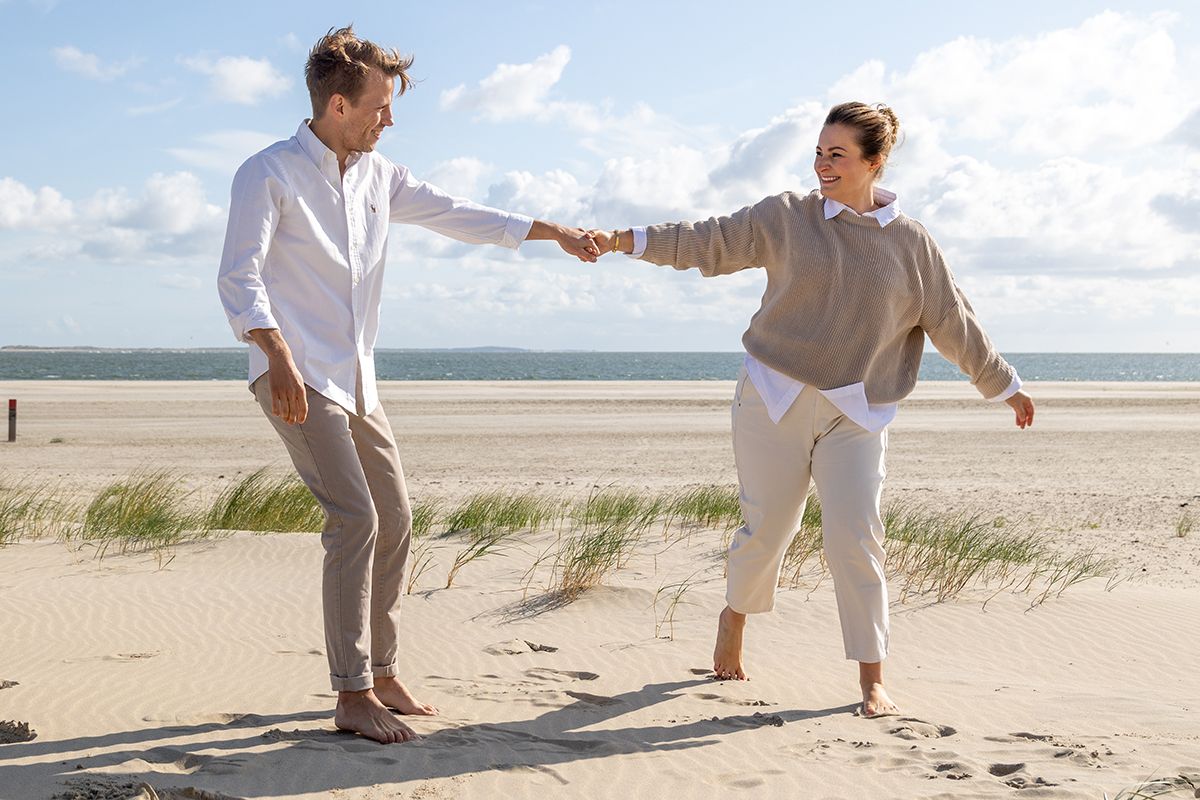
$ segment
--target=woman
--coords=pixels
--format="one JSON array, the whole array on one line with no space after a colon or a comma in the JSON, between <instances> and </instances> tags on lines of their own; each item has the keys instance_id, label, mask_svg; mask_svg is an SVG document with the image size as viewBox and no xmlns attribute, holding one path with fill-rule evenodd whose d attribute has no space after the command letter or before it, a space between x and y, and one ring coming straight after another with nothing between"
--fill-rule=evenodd
<instances>
[{"instance_id":1,"label":"woman","mask_svg":"<svg viewBox=\"0 0 1200 800\"><path fill-rule=\"evenodd\" d=\"M805 196L787 191L720 218L615 231L590 231L602 251L619 251L677 269L698 268L704 276L727 274L749 267L764 267L768 280L761 304L742 339L747 352L733 402L733 442L745 525L736 532L729 551L726 605L720 616L714 656L715 676L743 680L742 641L746 615L771 611L783 556L800 523L811 480L821 499L825 554L834 584L847 659L858 661L862 702L857 711L866 718L899 713L883 686L882 664L888 653L888 612L880 500L889 422L916 382L925 337L962 370L985 398L1012 406L1020 429L1032 423L1035 408L1014 370L996 351L957 285L938 248L924 227L899 211L895 195L877 185L899 131L898 119L888 107L846 102L830 110L819 137L814 165L820 188Z\"/></svg>"}]
</instances>

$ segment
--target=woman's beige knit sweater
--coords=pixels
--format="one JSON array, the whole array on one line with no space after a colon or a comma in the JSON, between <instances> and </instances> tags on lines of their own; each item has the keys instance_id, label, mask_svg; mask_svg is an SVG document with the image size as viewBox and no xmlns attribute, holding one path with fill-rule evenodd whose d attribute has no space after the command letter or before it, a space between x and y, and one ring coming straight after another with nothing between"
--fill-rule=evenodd
<instances>
[{"instance_id":1,"label":"woman's beige knit sweater","mask_svg":"<svg viewBox=\"0 0 1200 800\"><path fill-rule=\"evenodd\" d=\"M731 215L694 223L661 224L648 227L644 260L678 269L697 268L706 276L729 274L753 266L767 270L767 284L761 304L742 339L747 352L771 368L823 391L862 382L869 403L893 403L909 395L916 382L926 333L945 358L958 365L984 397L994 397L1009 387L1016 372L997 352L953 278L936 243L921 224L903 214L883 228L875 219L846 212L826 221L822 196L817 190L805 196L790 192L766 198Z\"/></svg>"}]
</instances>

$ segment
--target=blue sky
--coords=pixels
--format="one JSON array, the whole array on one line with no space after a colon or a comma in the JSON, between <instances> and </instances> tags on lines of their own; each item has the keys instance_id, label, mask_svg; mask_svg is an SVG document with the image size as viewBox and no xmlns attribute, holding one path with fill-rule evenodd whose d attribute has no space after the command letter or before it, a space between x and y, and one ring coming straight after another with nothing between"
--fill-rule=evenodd
<instances>
[{"instance_id":1,"label":"blue sky","mask_svg":"<svg viewBox=\"0 0 1200 800\"><path fill-rule=\"evenodd\" d=\"M380 144L381 152L448 190L494 205L568 223L612 227L725 214L776 191L812 189L811 154L824 110L845 99L891 103L906 133L883 182L900 193L900 206L931 229L995 341L1006 351L1200 351L1200 12L1194 3L1015 2L1000 4L861 2L852 4L671 2L353 3L164 3L0 0L0 26L10 33L0 55L8 107L0 149L0 344L135 346L232 346L213 286L233 170L255 150L292 134L309 109L302 73L307 48L328 28L353 22L360 34L414 55L418 86L395 103L396 124ZM455 243L399 225L392 230L380 347L506 346L619 350L736 350L765 283L760 269L712 280L611 256L589 267L561 258L548 243L531 243L516 253Z\"/></svg>"}]
</instances>

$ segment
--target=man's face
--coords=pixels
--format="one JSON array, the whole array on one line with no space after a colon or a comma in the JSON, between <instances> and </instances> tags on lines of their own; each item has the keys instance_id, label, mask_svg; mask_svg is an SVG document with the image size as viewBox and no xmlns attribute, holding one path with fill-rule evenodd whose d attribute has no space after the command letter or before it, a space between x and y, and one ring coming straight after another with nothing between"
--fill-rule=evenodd
<instances>
[{"instance_id":1,"label":"man's face","mask_svg":"<svg viewBox=\"0 0 1200 800\"><path fill-rule=\"evenodd\" d=\"M393 125L391 106L394 93L394 80L377 69L372 69L366 81L366 85L354 103L347 101L345 108L342 127L342 136L345 147L350 151L369 152L373 150L385 128Z\"/></svg>"}]
</instances>

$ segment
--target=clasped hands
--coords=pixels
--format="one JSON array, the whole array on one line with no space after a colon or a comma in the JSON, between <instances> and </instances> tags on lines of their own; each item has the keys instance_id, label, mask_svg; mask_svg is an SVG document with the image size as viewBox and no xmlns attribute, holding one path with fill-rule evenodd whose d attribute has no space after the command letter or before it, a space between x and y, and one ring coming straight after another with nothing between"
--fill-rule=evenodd
<instances>
[{"instance_id":1,"label":"clasped hands","mask_svg":"<svg viewBox=\"0 0 1200 800\"><path fill-rule=\"evenodd\" d=\"M582 261L592 263L596 262L601 255L615 250L618 240L619 232L594 229L585 229L574 227L558 226L554 236L563 251L578 258Z\"/></svg>"}]
</instances>

